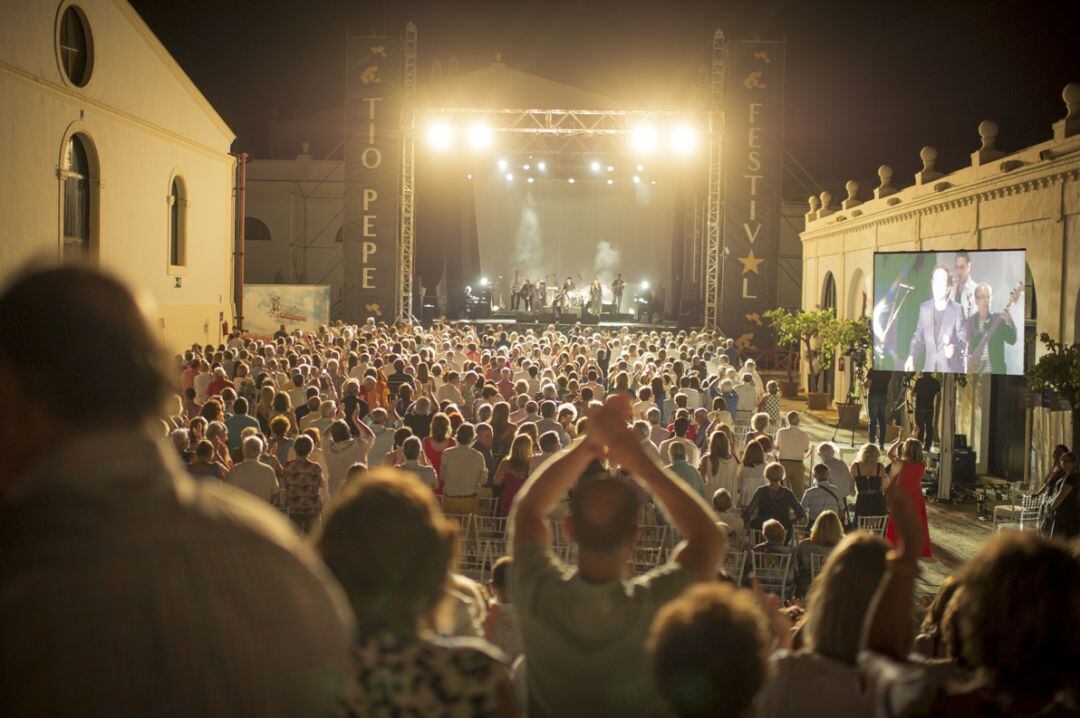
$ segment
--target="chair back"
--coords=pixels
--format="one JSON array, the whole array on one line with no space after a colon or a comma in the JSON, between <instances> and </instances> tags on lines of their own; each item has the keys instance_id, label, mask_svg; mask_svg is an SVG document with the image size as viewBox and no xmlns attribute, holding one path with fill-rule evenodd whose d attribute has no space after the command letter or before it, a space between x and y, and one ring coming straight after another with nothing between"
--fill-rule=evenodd
<instances>
[{"instance_id":1,"label":"chair back","mask_svg":"<svg viewBox=\"0 0 1080 718\"><path fill-rule=\"evenodd\" d=\"M791 588L789 579L792 565L792 553L779 553L752 551L752 563L753 573L764 591L778 595L785 601Z\"/></svg>"},{"instance_id":2,"label":"chair back","mask_svg":"<svg viewBox=\"0 0 1080 718\"><path fill-rule=\"evenodd\" d=\"M884 535L888 521L888 515L881 516L858 516L858 529L880 535Z\"/></svg>"}]
</instances>

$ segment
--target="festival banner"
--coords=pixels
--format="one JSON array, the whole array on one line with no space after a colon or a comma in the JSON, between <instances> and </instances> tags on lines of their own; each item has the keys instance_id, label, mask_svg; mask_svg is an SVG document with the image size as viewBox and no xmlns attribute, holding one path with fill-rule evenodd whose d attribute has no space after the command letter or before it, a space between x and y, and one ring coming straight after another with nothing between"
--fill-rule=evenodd
<instances>
[{"instance_id":1,"label":"festival banner","mask_svg":"<svg viewBox=\"0 0 1080 718\"><path fill-rule=\"evenodd\" d=\"M392 322L395 308L398 251L399 175L402 150L401 115L402 75L402 47L400 39L387 36L351 36L347 38L345 172L345 197L343 243L343 320L359 323L369 317Z\"/></svg>"},{"instance_id":2,"label":"festival banner","mask_svg":"<svg viewBox=\"0 0 1080 718\"><path fill-rule=\"evenodd\" d=\"M726 59L724 142L721 161L724 171L724 209L722 223L724 255L722 259L723 273L719 318L722 330L743 349L766 348L772 340L762 317L765 311L777 306L781 223L785 45L784 41L734 41L728 45Z\"/></svg>"},{"instance_id":3,"label":"festival banner","mask_svg":"<svg viewBox=\"0 0 1080 718\"><path fill-rule=\"evenodd\" d=\"M243 291L245 329L255 335L270 337L284 325L286 331L290 333L298 329L307 332L315 332L321 326L330 322L330 285L268 285L244 284Z\"/></svg>"}]
</instances>

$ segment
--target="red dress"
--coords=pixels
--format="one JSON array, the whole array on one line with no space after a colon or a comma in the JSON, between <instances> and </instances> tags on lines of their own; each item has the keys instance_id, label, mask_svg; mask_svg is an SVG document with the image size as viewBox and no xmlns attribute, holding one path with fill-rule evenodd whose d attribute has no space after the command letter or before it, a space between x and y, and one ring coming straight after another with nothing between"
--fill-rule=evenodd
<instances>
[{"instance_id":1,"label":"red dress","mask_svg":"<svg viewBox=\"0 0 1080 718\"><path fill-rule=\"evenodd\" d=\"M905 462L901 470L893 480L890 491L903 491L909 496L921 520L923 532L923 544L921 557L928 558L932 555L925 502L921 487L921 483L926 469L925 464ZM886 539L894 543L894 526L890 517L886 532Z\"/></svg>"},{"instance_id":2,"label":"red dress","mask_svg":"<svg viewBox=\"0 0 1080 718\"><path fill-rule=\"evenodd\" d=\"M503 517L508 516L513 500L528 478L528 472L519 473L511 469L507 469L504 473L502 487L499 499L498 516Z\"/></svg>"},{"instance_id":3,"label":"red dress","mask_svg":"<svg viewBox=\"0 0 1080 718\"><path fill-rule=\"evenodd\" d=\"M443 451L456 445L454 439L448 439L447 445L443 449L439 449L434 446L430 438L425 438L422 445L429 464L435 470L438 480L438 484L435 491L436 495L442 495L444 482L441 476L441 459Z\"/></svg>"}]
</instances>

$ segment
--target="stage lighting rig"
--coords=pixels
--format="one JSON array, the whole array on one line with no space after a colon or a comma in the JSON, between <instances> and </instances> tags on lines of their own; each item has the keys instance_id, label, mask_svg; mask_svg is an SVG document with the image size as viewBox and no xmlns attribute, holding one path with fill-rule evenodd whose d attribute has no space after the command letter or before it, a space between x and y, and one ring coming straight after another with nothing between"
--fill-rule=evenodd
<instances>
[{"instance_id":1,"label":"stage lighting rig","mask_svg":"<svg viewBox=\"0 0 1080 718\"><path fill-rule=\"evenodd\" d=\"M493 135L492 130L487 126L480 123L469 128L468 133L468 138L470 146L474 149L481 150L489 148L493 140Z\"/></svg>"},{"instance_id":2,"label":"stage lighting rig","mask_svg":"<svg viewBox=\"0 0 1080 718\"><path fill-rule=\"evenodd\" d=\"M631 146L635 152L643 154L652 154L657 148L659 137L656 128L651 125L646 124L635 127L631 132Z\"/></svg>"},{"instance_id":3,"label":"stage lighting rig","mask_svg":"<svg viewBox=\"0 0 1080 718\"><path fill-rule=\"evenodd\" d=\"M696 134L693 128L687 125L679 125L672 129L670 139L672 150L677 154L682 155L686 155L693 151L696 146L697 139Z\"/></svg>"},{"instance_id":4,"label":"stage lighting rig","mask_svg":"<svg viewBox=\"0 0 1080 718\"><path fill-rule=\"evenodd\" d=\"M544 161L540 161L537 165L537 169L542 172L546 171L547 167L545 162Z\"/></svg>"},{"instance_id":5,"label":"stage lighting rig","mask_svg":"<svg viewBox=\"0 0 1080 718\"><path fill-rule=\"evenodd\" d=\"M508 163L506 159L500 159L497 166L500 171L506 171L508 167Z\"/></svg>"},{"instance_id":6,"label":"stage lighting rig","mask_svg":"<svg viewBox=\"0 0 1080 718\"><path fill-rule=\"evenodd\" d=\"M449 125L444 122L437 122L428 127L427 136L429 142L435 149L442 150L448 149L453 144L453 133Z\"/></svg>"},{"instance_id":7,"label":"stage lighting rig","mask_svg":"<svg viewBox=\"0 0 1080 718\"><path fill-rule=\"evenodd\" d=\"M590 162L590 168L592 172L596 173L600 172L601 168L601 164L597 161Z\"/></svg>"},{"instance_id":8,"label":"stage lighting rig","mask_svg":"<svg viewBox=\"0 0 1080 718\"><path fill-rule=\"evenodd\" d=\"M571 177L569 178L568 179L568 183L571 184L575 184L576 181L575 178Z\"/></svg>"}]
</instances>

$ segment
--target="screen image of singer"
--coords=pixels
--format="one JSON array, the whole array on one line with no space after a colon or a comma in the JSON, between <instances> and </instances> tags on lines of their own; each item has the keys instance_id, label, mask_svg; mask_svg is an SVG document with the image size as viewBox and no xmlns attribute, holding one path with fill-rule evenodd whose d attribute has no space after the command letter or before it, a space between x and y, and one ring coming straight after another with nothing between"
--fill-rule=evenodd
<instances>
[{"instance_id":1,"label":"screen image of singer","mask_svg":"<svg viewBox=\"0 0 1080 718\"><path fill-rule=\"evenodd\" d=\"M913 372L974 373L1022 375L1024 362L1025 291L1025 250L960 250L955 251L883 252L874 254L873 367L880 370Z\"/></svg>"}]
</instances>

